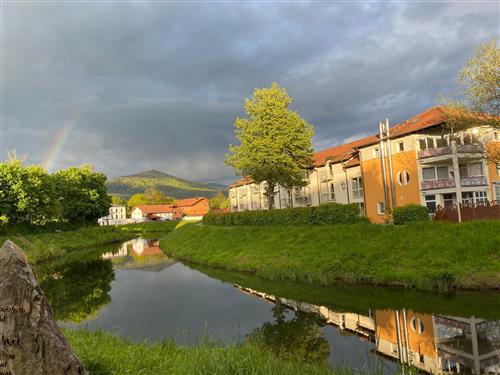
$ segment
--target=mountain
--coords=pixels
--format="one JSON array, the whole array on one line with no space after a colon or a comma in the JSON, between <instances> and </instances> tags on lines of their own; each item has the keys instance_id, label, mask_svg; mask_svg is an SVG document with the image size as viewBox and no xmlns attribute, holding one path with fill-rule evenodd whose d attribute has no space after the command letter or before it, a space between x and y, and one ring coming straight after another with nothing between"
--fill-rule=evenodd
<instances>
[{"instance_id":1,"label":"mountain","mask_svg":"<svg viewBox=\"0 0 500 375\"><path fill-rule=\"evenodd\" d=\"M205 185L215 189L218 190L224 191L228 189L227 186L219 183L209 182L204 182L206 183L202 183Z\"/></svg>"},{"instance_id":2,"label":"mountain","mask_svg":"<svg viewBox=\"0 0 500 375\"><path fill-rule=\"evenodd\" d=\"M155 170L150 170L131 175L118 177L108 180L106 183L108 194L120 196L127 199L132 195L138 193L143 193L145 189L152 187L162 191L167 195L178 199L197 196L202 196L210 198L216 195L219 190L225 190L211 185L186 180Z\"/></svg>"}]
</instances>

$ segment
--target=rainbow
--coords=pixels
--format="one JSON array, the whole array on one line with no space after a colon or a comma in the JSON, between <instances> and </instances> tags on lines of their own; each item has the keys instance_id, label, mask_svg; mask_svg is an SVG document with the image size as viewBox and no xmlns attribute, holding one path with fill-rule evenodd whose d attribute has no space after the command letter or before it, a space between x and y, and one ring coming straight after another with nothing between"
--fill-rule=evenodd
<instances>
[{"instance_id":1,"label":"rainbow","mask_svg":"<svg viewBox=\"0 0 500 375\"><path fill-rule=\"evenodd\" d=\"M49 146L45 156L42 163L48 172L52 169L55 161L59 155L67 139L70 132L76 123L78 115L76 110L74 111L71 116L64 124L53 139Z\"/></svg>"}]
</instances>

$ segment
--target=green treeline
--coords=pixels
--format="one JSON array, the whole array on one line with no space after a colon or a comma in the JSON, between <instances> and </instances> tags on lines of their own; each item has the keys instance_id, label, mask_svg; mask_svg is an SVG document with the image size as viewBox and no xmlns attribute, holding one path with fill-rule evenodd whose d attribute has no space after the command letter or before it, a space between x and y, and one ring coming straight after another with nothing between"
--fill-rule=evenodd
<instances>
[{"instance_id":1,"label":"green treeline","mask_svg":"<svg viewBox=\"0 0 500 375\"><path fill-rule=\"evenodd\" d=\"M17 159L13 159L0 164L0 225L16 225L20 224L40 226L55 223L80 223L94 221L98 218L107 215L111 202L105 187L106 176L101 173L94 172L91 166L73 167L50 174L43 167L35 165L24 165L22 161Z\"/></svg>"}]
</instances>

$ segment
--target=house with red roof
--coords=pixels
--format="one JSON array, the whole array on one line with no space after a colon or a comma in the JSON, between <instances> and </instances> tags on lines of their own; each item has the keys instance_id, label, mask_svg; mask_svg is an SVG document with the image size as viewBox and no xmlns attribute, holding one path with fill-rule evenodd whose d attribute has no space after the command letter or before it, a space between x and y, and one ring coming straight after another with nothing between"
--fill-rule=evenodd
<instances>
[{"instance_id":1,"label":"house with red roof","mask_svg":"<svg viewBox=\"0 0 500 375\"><path fill-rule=\"evenodd\" d=\"M361 212L374 222L383 222L392 208L412 203L427 206L430 212L434 212L438 206L452 207L458 203L480 204L500 199L500 167L486 160L484 149L485 144L500 141L500 132L480 125L452 133L446 125L445 107L433 107L401 123L391 127L388 120L381 122L377 133L364 138L316 152L306 176L308 183L306 187L293 189L277 186L272 197L275 208L314 206L329 202L358 204ZM268 209L268 199L265 195L266 182L255 184L250 175L240 179L228 187L231 211L257 210Z\"/></svg>"},{"instance_id":2,"label":"house with red roof","mask_svg":"<svg viewBox=\"0 0 500 375\"><path fill-rule=\"evenodd\" d=\"M172 206L173 210L173 220L186 219L192 219L190 220L201 219L209 210L209 202L208 198L202 197L195 197L191 198L187 198L176 201L174 205Z\"/></svg>"},{"instance_id":3,"label":"house with red roof","mask_svg":"<svg viewBox=\"0 0 500 375\"><path fill-rule=\"evenodd\" d=\"M173 212L174 210L172 205L138 205L133 208L131 212L131 218L134 222L151 221L156 221L173 220Z\"/></svg>"}]
</instances>

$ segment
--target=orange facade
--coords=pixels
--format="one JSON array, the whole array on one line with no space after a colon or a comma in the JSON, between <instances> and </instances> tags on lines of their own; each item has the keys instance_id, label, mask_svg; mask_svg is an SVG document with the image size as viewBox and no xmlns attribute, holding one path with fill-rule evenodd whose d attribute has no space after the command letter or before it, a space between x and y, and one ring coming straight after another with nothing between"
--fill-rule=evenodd
<instances>
[{"instance_id":1,"label":"orange facade","mask_svg":"<svg viewBox=\"0 0 500 375\"><path fill-rule=\"evenodd\" d=\"M409 150L411 151L399 152L392 155L392 182L394 189L394 199L392 196L390 173L388 158L384 157L386 172L386 182L388 198L389 203L395 201L396 206L400 206L412 203L415 204L420 204L420 191L417 160L415 150ZM373 223L380 223L384 222L385 215L380 215L377 210L377 206L378 202L384 202L384 195L382 165L380 158L374 158L361 162L364 183L366 215ZM398 174L406 172L409 178L403 185L399 182Z\"/></svg>"}]
</instances>

